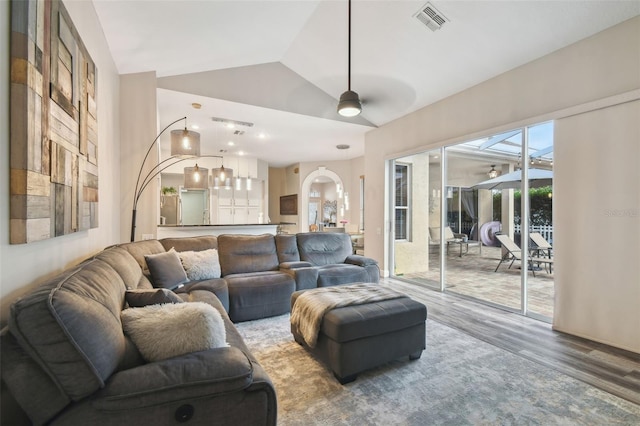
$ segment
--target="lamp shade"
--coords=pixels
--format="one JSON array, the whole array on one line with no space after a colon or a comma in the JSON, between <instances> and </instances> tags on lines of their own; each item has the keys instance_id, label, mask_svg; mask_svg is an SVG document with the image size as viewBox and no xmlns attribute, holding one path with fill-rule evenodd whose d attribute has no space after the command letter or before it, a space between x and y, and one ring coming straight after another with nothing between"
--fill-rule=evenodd
<instances>
[{"instance_id":1,"label":"lamp shade","mask_svg":"<svg viewBox=\"0 0 640 426\"><path fill-rule=\"evenodd\" d=\"M358 95L355 91L347 90L340 97L340 98L337 110L340 115L347 117L352 117L356 116L361 113L362 108L360 100Z\"/></svg>"},{"instance_id":2,"label":"lamp shade","mask_svg":"<svg viewBox=\"0 0 640 426\"><path fill-rule=\"evenodd\" d=\"M190 131L185 128L184 130L171 130L171 156L186 157L193 157L200 156L200 134L194 131Z\"/></svg>"},{"instance_id":3,"label":"lamp shade","mask_svg":"<svg viewBox=\"0 0 640 426\"><path fill-rule=\"evenodd\" d=\"M226 168L223 166L219 168L215 168L212 170L213 184L214 189L218 189L223 186L226 189L231 189L233 180L233 169Z\"/></svg>"},{"instance_id":4,"label":"lamp shade","mask_svg":"<svg viewBox=\"0 0 640 426\"><path fill-rule=\"evenodd\" d=\"M196 167L184 167L184 189L208 189L208 169L200 167L196 164Z\"/></svg>"}]
</instances>

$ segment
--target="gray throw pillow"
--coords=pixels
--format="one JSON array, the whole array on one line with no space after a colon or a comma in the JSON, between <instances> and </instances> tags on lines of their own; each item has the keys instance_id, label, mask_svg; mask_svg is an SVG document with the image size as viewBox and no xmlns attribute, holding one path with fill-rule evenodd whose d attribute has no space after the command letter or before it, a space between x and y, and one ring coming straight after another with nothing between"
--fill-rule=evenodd
<instances>
[{"instance_id":1,"label":"gray throw pillow","mask_svg":"<svg viewBox=\"0 0 640 426\"><path fill-rule=\"evenodd\" d=\"M182 284L189 281L186 274L179 257L176 251L172 248L168 252L150 255L145 255L144 257L150 272L154 287L172 289L178 288Z\"/></svg>"},{"instance_id":2,"label":"gray throw pillow","mask_svg":"<svg viewBox=\"0 0 640 426\"><path fill-rule=\"evenodd\" d=\"M170 290L163 288L159 288L155 289L148 289L126 290L125 297L126 301L130 307L143 307L149 305L168 303L182 303L183 301L179 296Z\"/></svg>"}]
</instances>

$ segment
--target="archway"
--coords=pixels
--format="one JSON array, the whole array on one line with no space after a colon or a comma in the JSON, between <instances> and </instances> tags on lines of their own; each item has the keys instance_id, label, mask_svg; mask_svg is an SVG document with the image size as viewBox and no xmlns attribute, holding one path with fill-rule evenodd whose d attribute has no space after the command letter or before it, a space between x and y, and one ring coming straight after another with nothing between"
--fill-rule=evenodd
<instances>
[{"instance_id":1,"label":"archway","mask_svg":"<svg viewBox=\"0 0 640 426\"><path fill-rule=\"evenodd\" d=\"M309 194L311 189L311 185L319 178L325 177L330 179L342 188L344 188L341 178L336 173L322 166L307 175L304 180L301 187L301 195L300 199L301 204L300 209L301 213L300 216L300 232L309 232L309 203L310 199ZM339 196L337 199L337 209L339 213L344 206L344 202L343 198Z\"/></svg>"}]
</instances>

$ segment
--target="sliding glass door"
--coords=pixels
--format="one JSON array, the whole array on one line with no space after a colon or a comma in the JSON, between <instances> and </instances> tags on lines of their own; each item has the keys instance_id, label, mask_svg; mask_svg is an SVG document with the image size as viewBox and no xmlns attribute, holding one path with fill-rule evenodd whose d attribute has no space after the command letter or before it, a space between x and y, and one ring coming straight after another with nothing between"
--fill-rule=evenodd
<instances>
[{"instance_id":1,"label":"sliding glass door","mask_svg":"<svg viewBox=\"0 0 640 426\"><path fill-rule=\"evenodd\" d=\"M516 129L440 149L395 159L392 163L394 172L392 217L393 221L392 256L393 276L548 320L553 316L553 237L552 210L553 122Z\"/></svg>"}]
</instances>

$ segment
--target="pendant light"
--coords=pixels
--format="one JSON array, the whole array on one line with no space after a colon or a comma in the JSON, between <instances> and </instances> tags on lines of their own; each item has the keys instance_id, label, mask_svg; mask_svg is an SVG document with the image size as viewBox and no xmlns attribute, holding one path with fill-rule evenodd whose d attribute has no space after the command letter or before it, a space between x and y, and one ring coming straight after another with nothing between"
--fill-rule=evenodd
<instances>
[{"instance_id":1,"label":"pendant light","mask_svg":"<svg viewBox=\"0 0 640 426\"><path fill-rule=\"evenodd\" d=\"M208 189L208 169L200 167L196 162L195 167L184 167L184 188L188 190L193 189Z\"/></svg>"},{"instance_id":2,"label":"pendant light","mask_svg":"<svg viewBox=\"0 0 640 426\"><path fill-rule=\"evenodd\" d=\"M171 156L175 156L183 158L196 157L200 156L200 134L196 132L187 130L186 123L186 116L185 119L185 126L184 130L171 130Z\"/></svg>"},{"instance_id":3,"label":"pendant light","mask_svg":"<svg viewBox=\"0 0 640 426\"><path fill-rule=\"evenodd\" d=\"M354 117L361 113L362 107L358 94L351 90L351 0L348 0L348 90L341 95L337 109L339 114L346 117Z\"/></svg>"},{"instance_id":4,"label":"pendant light","mask_svg":"<svg viewBox=\"0 0 640 426\"><path fill-rule=\"evenodd\" d=\"M214 168L212 172L213 174L213 185L214 189L219 189L221 186L228 190L232 189L233 169L225 168L222 164L220 168Z\"/></svg>"},{"instance_id":5,"label":"pendant light","mask_svg":"<svg viewBox=\"0 0 640 426\"><path fill-rule=\"evenodd\" d=\"M495 165L491 165L491 169L488 173L489 178L492 179L498 177L499 173L495 168Z\"/></svg>"}]
</instances>

